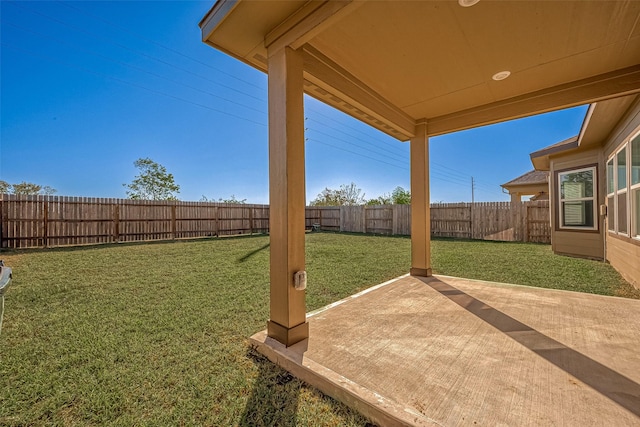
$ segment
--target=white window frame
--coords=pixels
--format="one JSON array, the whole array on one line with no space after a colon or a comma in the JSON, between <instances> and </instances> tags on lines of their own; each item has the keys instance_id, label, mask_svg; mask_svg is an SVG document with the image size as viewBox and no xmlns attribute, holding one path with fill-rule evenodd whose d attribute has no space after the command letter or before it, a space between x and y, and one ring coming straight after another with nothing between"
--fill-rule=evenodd
<instances>
[{"instance_id":1,"label":"white window frame","mask_svg":"<svg viewBox=\"0 0 640 427\"><path fill-rule=\"evenodd\" d=\"M608 192L608 173L607 176L607 207L608 211L607 216L615 218L614 230L607 229L608 233L629 237L635 240L640 240L640 225L635 222L636 208L633 203L633 196L636 191L640 191L640 183L632 184L632 143L633 139L640 136L640 127L634 130L607 159L607 164L613 160L614 179L613 186L614 190L612 194ZM625 173L626 183L626 188L618 190L618 153L626 149L625 155L626 167ZM627 232L623 232L619 231L618 205L618 197L623 194L626 200L626 224ZM613 206L609 206L609 197L613 197Z\"/></svg>"},{"instance_id":2,"label":"white window frame","mask_svg":"<svg viewBox=\"0 0 640 427\"><path fill-rule=\"evenodd\" d=\"M617 225L616 222L617 218L616 213L616 156L614 152L607 160L605 165L606 171L606 189L607 194L605 203L607 204L607 223L606 230L611 233L615 234ZM612 171L611 183L609 180L609 164L611 161L611 173ZM614 218L613 227L611 227L611 219ZM611 184L612 191L609 191L609 186ZM612 201L611 205L608 203L610 198Z\"/></svg>"},{"instance_id":3,"label":"white window frame","mask_svg":"<svg viewBox=\"0 0 640 427\"><path fill-rule=\"evenodd\" d=\"M630 227L629 223L630 219L629 198L629 154L628 144L629 140L627 139L616 151L614 156L615 184L615 196L614 198L616 207L615 212L616 217L615 230L618 235L630 237ZM625 152L625 169L624 173L626 186L622 189L618 188L618 179L619 175L618 164L618 160L619 154L624 150ZM626 224L625 225L626 231L620 231L620 222L618 204L619 199L622 195L624 197L626 204L625 220Z\"/></svg>"},{"instance_id":4,"label":"white window frame","mask_svg":"<svg viewBox=\"0 0 640 427\"><path fill-rule=\"evenodd\" d=\"M560 230L572 230L593 231L598 230L597 199L597 166L590 166L581 168L559 171L557 175L558 207L558 225ZM592 171L593 181L592 196L588 197L582 197L570 199L564 199L562 196L562 176L574 173L584 172L582 171ZM564 223L563 206L565 202L581 202L584 201L592 201L593 214L593 226L565 226Z\"/></svg>"},{"instance_id":5,"label":"white window frame","mask_svg":"<svg viewBox=\"0 0 640 427\"><path fill-rule=\"evenodd\" d=\"M627 153L628 159L627 163L628 167L628 175L627 179L628 187L628 198L627 202L628 210L628 214L630 219L629 230L630 235L633 239L640 240L640 225L636 220L639 216L635 209L638 208L634 203L634 196L636 191L640 192L640 181L634 184L632 180L633 176L633 166L632 162L633 158L633 150L632 141L636 138L640 138L640 129L636 129L636 132L632 133L627 142L628 148Z\"/></svg>"}]
</instances>

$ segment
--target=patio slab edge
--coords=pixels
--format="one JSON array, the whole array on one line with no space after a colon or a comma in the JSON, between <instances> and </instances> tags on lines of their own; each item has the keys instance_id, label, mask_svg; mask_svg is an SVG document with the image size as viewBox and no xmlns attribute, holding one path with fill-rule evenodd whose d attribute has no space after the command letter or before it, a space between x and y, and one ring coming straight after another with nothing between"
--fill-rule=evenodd
<instances>
[{"instance_id":1,"label":"patio slab edge","mask_svg":"<svg viewBox=\"0 0 640 427\"><path fill-rule=\"evenodd\" d=\"M358 384L305 356L304 353L308 346L308 338L290 347L286 347L277 341L267 336L267 331L263 330L249 338L250 345L261 354L268 358L272 362L294 375L298 379L316 388L325 394L341 402L355 410L379 426L439 426L437 422L426 417L413 408L403 406L396 402Z\"/></svg>"}]
</instances>

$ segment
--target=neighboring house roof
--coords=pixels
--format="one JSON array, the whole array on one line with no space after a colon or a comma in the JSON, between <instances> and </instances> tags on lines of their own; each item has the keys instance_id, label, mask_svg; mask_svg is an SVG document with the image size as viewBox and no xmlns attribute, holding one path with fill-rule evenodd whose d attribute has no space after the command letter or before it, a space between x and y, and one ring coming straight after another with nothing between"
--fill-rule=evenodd
<instances>
[{"instance_id":1,"label":"neighboring house roof","mask_svg":"<svg viewBox=\"0 0 640 427\"><path fill-rule=\"evenodd\" d=\"M544 194L548 193L548 171L540 171L532 170L500 186L505 189L512 195L532 195L536 197L543 197Z\"/></svg>"},{"instance_id":2,"label":"neighboring house roof","mask_svg":"<svg viewBox=\"0 0 640 427\"><path fill-rule=\"evenodd\" d=\"M506 183L501 185L503 188L520 185L548 184L548 171L540 171L532 170Z\"/></svg>"}]
</instances>

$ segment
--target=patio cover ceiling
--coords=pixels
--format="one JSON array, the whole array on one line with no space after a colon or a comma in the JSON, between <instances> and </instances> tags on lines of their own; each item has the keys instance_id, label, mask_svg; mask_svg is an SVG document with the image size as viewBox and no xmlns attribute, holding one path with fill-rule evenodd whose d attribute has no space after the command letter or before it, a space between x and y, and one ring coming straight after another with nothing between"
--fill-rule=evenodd
<instances>
[{"instance_id":1,"label":"patio cover ceiling","mask_svg":"<svg viewBox=\"0 0 640 427\"><path fill-rule=\"evenodd\" d=\"M401 140L414 136L416 124L425 123L430 136L640 92L640 2L632 0L610 1L482 1L470 7L461 7L457 1L247 1L219 0L200 23L205 42L263 71L267 71L268 50L286 46L303 50L306 93ZM503 81L494 81L491 76L502 71L510 71L511 75Z\"/></svg>"}]
</instances>

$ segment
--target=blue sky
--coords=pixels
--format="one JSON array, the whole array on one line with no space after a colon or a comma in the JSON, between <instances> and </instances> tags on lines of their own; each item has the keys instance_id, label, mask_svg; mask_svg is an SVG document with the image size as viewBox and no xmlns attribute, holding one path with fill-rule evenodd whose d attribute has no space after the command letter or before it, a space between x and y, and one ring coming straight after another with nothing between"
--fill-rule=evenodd
<instances>
[{"instance_id":1,"label":"blue sky","mask_svg":"<svg viewBox=\"0 0 640 427\"><path fill-rule=\"evenodd\" d=\"M126 197L123 184L131 182L137 172L132 163L140 157L149 157L165 166L181 187L180 200L234 196L252 203L268 203L267 79L264 74L203 44L197 24L214 2L167 2L85 2L79 1L19 2L1 1L1 68L0 179L13 183L28 181L57 188L59 196ZM431 201L455 202L471 200L471 176L476 180L475 201L501 201L509 199L498 186L533 168L528 153L577 134L587 107L580 107L430 139ZM392 191L397 185L409 189L409 145L395 140L311 98L305 98L307 199L312 200L321 190L355 182L370 199Z\"/></svg>"}]
</instances>

